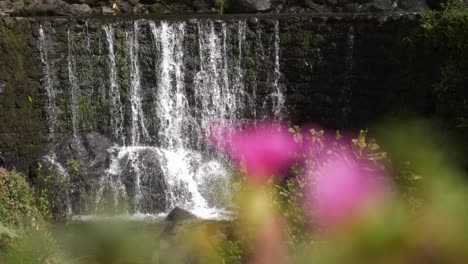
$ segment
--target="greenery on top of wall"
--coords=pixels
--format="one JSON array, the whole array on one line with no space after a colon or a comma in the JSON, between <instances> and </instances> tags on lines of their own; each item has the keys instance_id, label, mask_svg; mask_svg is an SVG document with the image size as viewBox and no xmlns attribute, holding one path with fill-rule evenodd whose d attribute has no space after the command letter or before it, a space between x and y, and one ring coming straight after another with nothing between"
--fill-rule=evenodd
<instances>
[{"instance_id":1,"label":"greenery on top of wall","mask_svg":"<svg viewBox=\"0 0 468 264\"><path fill-rule=\"evenodd\" d=\"M418 37L431 46L435 52L443 55L443 65L441 69L439 81L434 86L434 91L438 98L444 102L448 103L454 99L460 102L456 110L457 114L458 126L468 127L468 116L467 112L468 108L467 103L468 95L466 93L468 82L468 6L460 0L452 0L442 6L442 10L438 11L428 11L421 13L421 19Z\"/></svg>"},{"instance_id":2,"label":"greenery on top of wall","mask_svg":"<svg viewBox=\"0 0 468 264\"><path fill-rule=\"evenodd\" d=\"M228 3L229 0L216 0L216 6L219 10L219 13L222 14L223 14L226 7L227 7Z\"/></svg>"}]
</instances>

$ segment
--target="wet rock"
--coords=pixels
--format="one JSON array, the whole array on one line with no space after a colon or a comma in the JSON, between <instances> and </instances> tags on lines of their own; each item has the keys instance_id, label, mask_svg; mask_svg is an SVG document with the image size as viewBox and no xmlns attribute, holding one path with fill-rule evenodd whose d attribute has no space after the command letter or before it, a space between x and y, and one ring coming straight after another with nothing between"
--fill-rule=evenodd
<instances>
[{"instance_id":1,"label":"wet rock","mask_svg":"<svg viewBox=\"0 0 468 264\"><path fill-rule=\"evenodd\" d=\"M447 3L448 0L426 0L427 6L432 10L441 10L443 5L443 4Z\"/></svg>"},{"instance_id":2,"label":"wet rock","mask_svg":"<svg viewBox=\"0 0 468 264\"><path fill-rule=\"evenodd\" d=\"M197 25L198 24L198 20L196 19L189 19L187 22L188 24L193 25Z\"/></svg>"},{"instance_id":3,"label":"wet rock","mask_svg":"<svg viewBox=\"0 0 468 264\"><path fill-rule=\"evenodd\" d=\"M273 6L271 0L232 0L228 2L228 5L226 9L226 13L247 13L266 12L272 10Z\"/></svg>"},{"instance_id":4,"label":"wet rock","mask_svg":"<svg viewBox=\"0 0 468 264\"><path fill-rule=\"evenodd\" d=\"M398 7L403 10L408 11L421 11L429 8L425 0L398 0L397 3Z\"/></svg>"},{"instance_id":5,"label":"wet rock","mask_svg":"<svg viewBox=\"0 0 468 264\"><path fill-rule=\"evenodd\" d=\"M212 3L210 3L204 0L195 0L193 3L195 10L200 11L207 11L209 10L214 7L213 6Z\"/></svg>"},{"instance_id":6,"label":"wet rock","mask_svg":"<svg viewBox=\"0 0 468 264\"><path fill-rule=\"evenodd\" d=\"M117 5L120 12L125 13L133 13L134 10L132 5L127 1L121 0L114 1Z\"/></svg>"},{"instance_id":7,"label":"wet rock","mask_svg":"<svg viewBox=\"0 0 468 264\"><path fill-rule=\"evenodd\" d=\"M166 13L168 10L163 4L159 3L154 3L156 4L151 5L148 7L148 11L149 13L162 14Z\"/></svg>"},{"instance_id":8,"label":"wet rock","mask_svg":"<svg viewBox=\"0 0 468 264\"><path fill-rule=\"evenodd\" d=\"M345 12L350 12L348 13L358 12L360 8L359 4L355 3L348 3L343 6L344 13Z\"/></svg>"},{"instance_id":9,"label":"wet rock","mask_svg":"<svg viewBox=\"0 0 468 264\"><path fill-rule=\"evenodd\" d=\"M70 163L70 161L76 161L80 175L86 175L86 177L95 176L99 176L104 172L107 167L108 161L108 149L112 147L112 142L106 137L96 132L89 132L80 134L57 146L56 149L57 156L61 158L62 164Z\"/></svg>"},{"instance_id":10,"label":"wet rock","mask_svg":"<svg viewBox=\"0 0 468 264\"><path fill-rule=\"evenodd\" d=\"M53 207L53 215L59 217L65 217L70 207L75 213L85 212L90 201L85 200L88 191L92 188L99 185L99 180L103 177L108 166L108 149L112 146L112 142L106 137L96 132L84 132L68 139L49 148L50 150L47 154L38 160L30 167L29 180L38 190L44 189L51 190L49 200Z\"/></svg>"},{"instance_id":11,"label":"wet rock","mask_svg":"<svg viewBox=\"0 0 468 264\"><path fill-rule=\"evenodd\" d=\"M92 13L92 11L91 7L85 4L73 4L71 5L70 6L70 12L72 15L79 16L84 15L88 15Z\"/></svg>"},{"instance_id":12,"label":"wet rock","mask_svg":"<svg viewBox=\"0 0 468 264\"><path fill-rule=\"evenodd\" d=\"M86 4L80 4L78 3L70 4L62 0L34 0L18 12L19 15L28 16L42 16L46 15L53 16L74 16L89 15L92 11L91 7Z\"/></svg>"},{"instance_id":13,"label":"wet rock","mask_svg":"<svg viewBox=\"0 0 468 264\"><path fill-rule=\"evenodd\" d=\"M292 7L288 7L286 10L287 13L300 13L304 11L304 8L299 6L290 6Z\"/></svg>"},{"instance_id":14,"label":"wet rock","mask_svg":"<svg viewBox=\"0 0 468 264\"><path fill-rule=\"evenodd\" d=\"M49 154L31 165L28 176L28 180L38 194L44 195L46 196L41 197L47 199L52 217L57 220L64 219L67 215L68 209L71 204L69 197L69 192L68 192L70 184L69 179L69 174L62 165L55 160L55 155Z\"/></svg>"},{"instance_id":15,"label":"wet rock","mask_svg":"<svg viewBox=\"0 0 468 264\"><path fill-rule=\"evenodd\" d=\"M250 17L248 20L248 24L251 26L256 26L258 24L259 20L257 17Z\"/></svg>"},{"instance_id":16,"label":"wet rock","mask_svg":"<svg viewBox=\"0 0 468 264\"><path fill-rule=\"evenodd\" d=\"M145 14L149 13L147 6L137 3L133 8L133 13L138 14Z\"/></svg>"},{"instance_id":17,"label":"wet rock","mask_svg":"<svg viewBox=\"0 0 468 264\"><path fill-rule=\"evenodd\" d=\"M101 14L106 15L110 15L114 14L114 12L111 7L106 6L102 6L101 9Z\"/></svg>"},{"instance_id":18,"label":"wet rock","mask_svg":"<svg viewBox=\"0 0 468 264\"><path fill-rule=\"evenodd\" d=\"M162 235L164 236L177 237L177 234L181 235L180 234L183 229L184 224L192 222L192 220L196 220L198 218L197 217L188 211L180 208L179 207L175 207L166 217L165 219L166 225L163 230Z\"/></svg>"},{"instance_id":19,"label":"wet rock","mask_svg":"<svg viewBox=\"0 0 468 264\"><path fill-rule=\"evenodd\" d=\"M22 8L24 4L23 1L17 0L2 0L4 1L0 1L0 16L7 16L13 13L17 10Z\"/></svg>"},{"instance_id":20,"label":"wet rock","mask_svg":"<svg viewBox=\"0 0 468 264\"><path fill-rule=\"evenodd\" d=\"M367 9L372 12L381 12L390 11L394 9L396 7L392 1L393 0L374 0L366 5Z\"/></svg>"},{"instance_id":21,"label":"wet rock","mask_svg":"<svg viewBox=\"0 0 468 264\"><path fill-rule=\"evenodd\" d=\"M138 187L141 196L139 200L138 211L145 213L164 212L167 207L167 198L165 194L167 189L161 169L161 152L156 148L149 147L147 148L141 148L137 150L115 149L113 151L111 159L115 161L119 169L122 176L122 181L126 189L130 191L131 195L136 195L134 190ZM138 178L143 179L138 186L135 180Z\"/></svg>"},{"instance_id":22,"label":"wet rock","mask_svg":"<svg viewBox=\"0 0 468 264\"><path fill-rule=\"evenodd\" d=\"M161 2L160 0L141 0L139 1L141 4L150 5Z\"/></svg>"},{"instance_id":23,"label":"wet rock","mask_svg":"<svg viewBox=\"0 0 468 264\"><path fill-rule=\"evenodd\" d=\"M4 22L5 27L9 29L14 29L14 28L16 24L16 20L15 19L11 17L8 17L3 20Z\"/></svg>"},{"instance_id":24,"label":"wet rock","mask_svg":"<svg viewBox=\"0 0 468 264\"><path fill-rule=\"evenodd\" d=\"M323 5L323 1L319 0L318 1L306 0L305 3L307 7L310 11L318 12L322 12L329 11L325 5Z\"/></svg>"},{"instance_id":25,"label":"wet rock","mask_svg":"<svg viewBox=\"0 0 468 264\"><path fill-rule=\"evenodd\" d=\"M180 207L176 207L166 216L165 221L167 221L175 223L182 222L190 220L194 220L198 218L195 215L184 209L178 208Z\"/></svg>"}]
</instances>

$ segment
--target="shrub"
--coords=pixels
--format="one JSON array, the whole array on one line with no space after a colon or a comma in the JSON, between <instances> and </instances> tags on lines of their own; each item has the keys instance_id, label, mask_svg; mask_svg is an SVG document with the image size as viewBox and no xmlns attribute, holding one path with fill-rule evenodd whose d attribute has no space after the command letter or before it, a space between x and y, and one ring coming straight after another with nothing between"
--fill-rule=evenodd
<instances>
[{"instance_id":1,"label":"shrub","mask_svg":"<svg viewBox=\"0 0 468 264\"><path fill-rule=\"evenodd\" d=\"M468 45L468 6L460 0L451 0L446 4L442 4L442 10L438 11L428 11L421 13L420 26L417 33L417 38L429 44L434 51L443 56L439 79L434 86L434 91L442 105L442 109L438 109L445 117L452 118L455 114L455 123L460 127L468 127L468 117L467 113L468 109L466 102L468 98L466 91L468 84Z\"/></svg>"},{"instance_id":2,"label":"shrub","mask_svg":"<svg viewBox=\"0 0 468 264\"><path fill-rule=\"evenodd\" d=\"M219 13L222 14L223 14L226 7L227 7L228 1L229 0L216 0L216 3L215 1L216 6L219 10Z\"/></svg>"},{"instance_id":3,"label":"shrub","mask_svg":"<svg viewBox=\"0 0 468 264\"><path fill-rule=\"evenodd\" d=\"M11 171L9 172L3 169L0 169L0 223L6 226L17 227L31 227L35 228L39 226L42 221L42 218L37 208L36 209L33 193L26 181L23 175L15 171Z\"/></svg>"}]
</instances>

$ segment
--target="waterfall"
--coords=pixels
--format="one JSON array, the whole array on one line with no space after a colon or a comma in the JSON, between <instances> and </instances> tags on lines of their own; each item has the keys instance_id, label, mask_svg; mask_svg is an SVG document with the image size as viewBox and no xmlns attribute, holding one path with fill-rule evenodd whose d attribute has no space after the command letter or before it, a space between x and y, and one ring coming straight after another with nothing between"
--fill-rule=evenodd
<instances>
[{"instance_id":1,"label":"waterfall","mask_svg":"<svg viewBox=\"0 0 468 264\"><path fill-rule=\"evenodd\" d=\"M275 90L274 95L273 109L274 113L279 118L283 112L284 103L283 88L282 84L280 82L281 75L280 66L280 48L279 25L279 21L276 19L274 27L274 75L273 86Z\"/></svg>"},{"instance_id":2,"label":"waterfall","mask_svg":"<svg viewBox=\"0 0 468 264\"><path fill-rule=\"evenodd\" d=\"M158 154L163 157L165 162L162 163L164 177L168 188L167 197L168 208L176 206L199 208L206 208L206 202L198 190L197 184L193 176L194 168L190 168L194 162L200 162L201 158L200 154L190 150L190 132L186 127L196 127L197 125L190 111L189 104L185 91L183 61L184 52L183 47L183 41L185 33L185 23L170 24L167 22L162 22L158 27L154 22L150 22L150 26L156 48L156 52L160 55L159 64L156 64L156 72L158 79L155 94L157 118L159 122L158 138L160 143L161 149ZM184 185L186 190L178 193L178 192ZM188 201L187 195L192 198Z\"/></svg>"},{"instance_id":3,"label":"waterfall","mask_svg":"<svg viewBox=\"0 0 468 264\"><path fill-rule=\"evenodd\" d=\"M226 40L226 23L220 23L221 30L216 30L214 21L199 21L198 25L199 49L200 69L195 78L195 95L198 101L200 111L199 116L202 131L208 130L210 125L215 121L220 125L225 126L234 126L239 119L241 110L247 110L240 107L238 99L243 97L238 86L243 86L241 78L238 82L231 86L232 81L228 78L229 64L228 57L226 54L227 45Z\"/></svg>"},{"instance_id":4,"label":"waterfall","mask_svg":"<svg viewBox=\"0 0 468 264\"><path fill-rule=\"evenodd\" d=\"M64 180L65 184L69 184L70 176L69 174L62 164L55 159L57 158L53 155L47 154L44 158L44 160L56 168L58 174L63 177L63 182ZM63 202L65 203L65 211L69 216L72 212L72 206L70 196L71 189L66 189L65 192L65 198Z\"/></svg>"},{"instance_id":5,"label":"waterfall","mask_svg":"<svg viewBox=\"0 0 468 264\"><path fill-rule=\"evenodd\" d=\"M57 124L58 112L56 104L56 96L57 92L54 85L55 78L53 66L49 57L50 49L49 45L49 41L46 37L43 25L39 25L39 41L38 46L40 54L41 61L44 67L44 85L47 92L47 110L46 108L48 124L49 132L49 137L53 139L55 137L56 129Z\"/></svg>"},{"instance_id":6,"label":"waterfall","mask_svg":"<svg viewBox=\"0 0 468 264\"><path fill-rule=\"evenodd\" d=\"M140 73L139 60L139 53L138 55L139 47L138 39L139 33L139 21L133 21L133 28L128 28L125 32L126 44L128 48L128 52L130 67L130 91L131 113L131 143L134 147L140 143L141 137L146 140L149 136L146 128L144 114L142 106L141 89Z\"/></svg>"},{"instance_id":7,"label":"waterfall","mask_svg":"<svg viewBox=\"0 0 468 264\"><path fill-rule=\"evenodd\" d=\"M72 130L74 137L77 133L77 112L76 114L77 108L77 102L76 98L79 87L78 81L76 75L77 70L75 58L73 56L72 50L73 40L71 39L70 28L67 30L68 50L68 73L70 89L71 112Z\"/></svg>"},{"instance_id":8,"label":"waterfall","mask_svg":"<svg viewBox=\"0 0 468 264\"><path fill-rule=\"evenodd\" d=\"M206 137L211 133L220 133L213 124L232 127L240 126L243 120L257 116L260 109L264 118L280 117L284 110L284 87L281 81L279 29L279 23L274 23L272 38L263 38L267 33L260 28L251 28L245 20L233 21L217 21L201 19L193 21L160 21L142 20L118 22L110 24L93 24L75 25L67 30L68 50L68 60L67 67L70 90L72 128L74 136L82 133L86 126L80 125L76 107L78 95L91 97L95 93L101 102L94 104L90 118L97 118L99 114L106 115L100 123L93 119L93 131L103 133L111 139L114 145L107 148L108 164L106 169L97 173L99 179L85 184L92 187L86 201L91 200L89 208L73 213L80 214L100 214L110 206L120 213L131 214L155 214L167 212L177 206L191 211L200 216L211 217L221 212L232 195L230 191L230 164L206 145ZM53 79L58 77L56 72L51 70L48 47L45 43L45 37L41 37L39 45L44 66L46 90L50 88L53 96ZM268 80L262 80L262 86L246 77L245 63L267 74ZM79 69L90 74L83 84L78 76ZM248 33L258 34L253 43L248 40ZM256 54L252 63L250 49ZM260 87L263 98L257 98ZM83 64L90 65L84 70Z\"/></svg>"},{"instance_id":9,"label":"waterfall","mask_svg":"<svg viewBox=\"0 0 468 264\"><path fill-rule=\"evenodd\" d=\"M126 140L124 132L124 123L123 108L120 96L120 89L117 76L117 71L115 50L114 43L115 34L113 25L103 25L103 29L105 33L107 41L108 47L108 61L107 63L109 83L109 90L108 90L110 101L109 103L110 111L111 129L114 137L120 144L124 145L126 144Z\"/></svg>"},{"instance_id":10,"label":"waterfall","mask_svg":"<svg viewBox=\"0 0 468 264\"><path fill-rule=\"evenodd\" d=\"M188 101L185 92L183 57L184 56L183 45L183 40L185 32L185 23L171 24L163 21L159 27L152 21L150 25L157 53L161 56L155 70L158 77L157 82L157 86L154 92L154 97L156 101L156 112L159 123L158 138L162 147L174 149L187 146L187 142L186 138L189 136L185 129L187 125L186 120L190 115Z\"/></svg>"},{"instance_id":11,"label":"waterfall","mask_svg":"<svg viewBox=\"0 0 468 264\"><path fill-rule=\"evenodd\" d=\"M233 89L236 94L241 94L242 96L237 97L237 104L243 104L243 97L247 96L246 101L248 108L253 110L254 114L253 113L254 118L256 114L255 107L255 103L250 96L249 98L245 90L244 75L244 70L242 66L243 57L244 53L243 52L244 44L246 40L246 35L247 25L246 21L239 21L237 27L237 51L238 55L237 60L235 64L235 74L233 84Z\"/></svg>"}]
</instances>

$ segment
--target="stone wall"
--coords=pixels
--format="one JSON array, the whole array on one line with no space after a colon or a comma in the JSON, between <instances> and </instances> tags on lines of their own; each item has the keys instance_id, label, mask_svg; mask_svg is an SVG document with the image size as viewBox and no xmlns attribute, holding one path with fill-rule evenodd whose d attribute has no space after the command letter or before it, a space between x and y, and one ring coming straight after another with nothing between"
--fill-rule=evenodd
<instances>
[{"instance_id":1,"label":"stone wall","mask_svg":"<svg viewBox=\"0 0 468 264\"><path fill-rule=\"evenodd\" d=\"M389 15L385 16L363 15L320 16L302 15L219 16L215 18L226 21L228 30L235 30L234 25L240 20L247 21L246 43L249 43L242 65L246 72L245 83L255 81L260 95L256 101L257 105L263 105L262 91L266 91L272 83L270 73L274 58L270 55L261 59L255 58L256 42L261 41L266 51L273 49L276 20L279 29L281 85L284 83L288 113L293 123L316 123L335 128L364 128L383 117L399 115L433 116L435 107L431 96L432 84L437 75L437 58L424 49L412 50L403 45L402 38L410 33L417 23L417 15ZM89 31L95 44L90 45L97 55L102 33L97 34L103 23L121 23L121 29L131 26L132 18L100 18L78 19L52 18L15 18L7 17L0 21L0 129L0 155L9 167L15 167L26 172L37 158L48 153L52 143L68 142L73 135L70 114L67 52L68 30ZM47 92L45 88L44 64L41 60L38 44L40 24L51 28L47 33L54 39L53 53L49 59L53 62L58 77L54 82L58 88L57 103L60 112L58 116L59 128L53 138L48 137L50 129L47 119ZM99 91L91 90L86 96L93 98L92 102L84 104L79 122L79 132L93 131L111 137L112 132L109 126L108 113L100 111ZM78 59L76 63L83 69L89 64L90 75L78 74L85 86L97 87L91 82L100 75L99 65L103 63L99 56L93 56L89 62ZM196 32L194 17L187 17L187 60L197 57L198 43L193 42ZM150 57L145 57L145 47L141 52L142 86L149 85L152 66ZM195 61L186 71L188 81L199 66ZM88 49L84 45L76 54L86 53ZM129 78L123 71L119 78L123 81ZM232 46L237 45L237 38L228 40ZM143 36L141 46L150 46ZM84 43L78 36L73 42ZM116 44L116 52L125 52L119 49L120 44ZM263 34L258 41L259 28Z\"/></svg>"},{"instance_id":2,"label":"stone wall","mask_svg":"<svg viewBox=\"0 0 468 264\"><path fill-rule=\"evenodd\" d=\"M317 122L323 125L336 128L363 128L387 116L429 116L433 114L432 86L439 73L438 56L425 47L411 48L403 41L405 37L410 36L417 25L417 16L411 15L367 16L349 16L286 19L281 30L282 50L282 70L287 83L291 117L299 123L306 122Z\"/></svg>"},{"instance_id":3,"label":"stone wall","mask_svg":"<svg viewBox=\"0 0 468 264\"><path fill-rule=\"evenodd\" d=\"M8 167L16 166L21 170L25 171L33 159L42 154L46 143L45 132L46 132L44 112L44 107L46 100L41 84L42 74L39 54L36 48L36 36L33 35L32 26L34 24L31 20L19 18L5 18L0 21L0 67L0 154L4 159Z\"/></svg>"}]
</instances>

